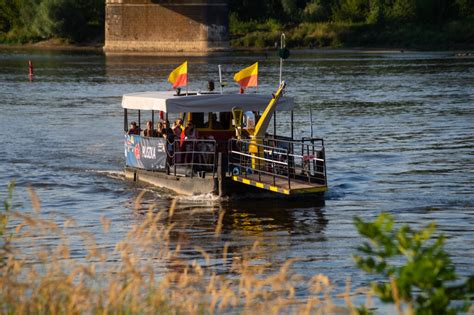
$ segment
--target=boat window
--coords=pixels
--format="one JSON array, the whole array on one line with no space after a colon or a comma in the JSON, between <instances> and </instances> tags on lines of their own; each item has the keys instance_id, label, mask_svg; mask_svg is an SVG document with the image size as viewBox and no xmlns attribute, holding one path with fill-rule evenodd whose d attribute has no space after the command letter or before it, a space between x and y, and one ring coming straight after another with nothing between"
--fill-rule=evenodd
<instances>
[{"instance_id":1,"label":"boat window","mask_svg":"<svg viewBox=\"0 0 474 315\"><path fill-rule=\"evenodd\" d=\"M219 115L219 119L223 130L228 130L230 127L232 116L231 112L220 112Z\"/></svg>"},{"instance_id":2,"label":"boat window","mask_svg":"<svg viewBox=\"0 0 474 315\"><path fill-rule=\"evenodd\" d=\"M196 127L197 128L204 128L208 121L208 117L207 113L192 113L191 118L192 116L192 121Z\"/></svg>"},{"instance_id":3,"label":"boat window","mask_svg":"<svg viewBox=\"0 0 474 315\"><path fill-rule=\"evenodd\" d=\"M227 112L213 112L215 113L210 113L210 118L211 126L213 130L228 130L230 126L231 117L231 113Z\"/></svg>"}]
</instances>

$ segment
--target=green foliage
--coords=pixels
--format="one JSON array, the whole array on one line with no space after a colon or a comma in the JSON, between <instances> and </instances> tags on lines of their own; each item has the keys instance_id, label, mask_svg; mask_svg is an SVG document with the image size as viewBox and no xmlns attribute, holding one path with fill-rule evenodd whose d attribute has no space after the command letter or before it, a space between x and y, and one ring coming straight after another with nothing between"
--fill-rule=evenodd
<instances>
[{"instance_id":1,"label":"green foliage","mask_svg":"<svg viewBox=\"0 0 474 315\"><path fill-rule=\"evenodd\" d=\"M283 30L288 35L294 34L296 38L288 40L294 45L307 47L374 46L437 49L446 49L464 47L472 47L471 31L469 22L474 15L474 7L471 0L264 0L260 1L248 0L229 0L231 42L234 46L253 47L273 47ZM103 39L104 30L105 0L0 0L0 43L24 43L53 38L61 38L71 42L83 42Z\"/></svg>"},{"instance_id":2,"label":"green foliage","mask_svg":"<svg viewBox=\"0 0 474 315\"><path fill-rule=\"evenodd\" d=\"M20 17L19 10L18 1L0 0L0 32L4 32L17 27L20 23Z\"/></svg>"},{"instance_id":3,"label":"green foliage","mask_svg":"<svg viewBox=\"0 0 474 315\"><path fill-rule=\"evenodd\" d=\"M339 22L362 22L366 20L369 13L369 0L342 0L339 6L336 7L334 11L334 19Z\"/></svg>"},{"instance_id":4,"label":"green foliage","mask_svg":"<svg viewBox=\"0 0 474 315\"><path fill-rule=\"evenodd\" d=\"M472 0L456 0L455 3L456 8L458 13L461 17L474 17L474 6L472 2Z\"/></svg>"},{"instance_id":5,"label":"green foliage","mask_svg":"<svg viewBox=\"0 0 474 315\"><path fill-rule=\"evenodd\" d=\"M466 311L469 304L452 304L451 301L460 300L467 300L468 294L474 293L474 275L466 283L458 285L453 284L457 279L454 266L444 248L444 236L432 237L436 230L436 225L431 223L419 230L414 230L407 225L402 226L396 230L392 215L382 214L373 222L365 222L359 218L354 219L355 225L359 233L370 240L357 249L363 256L355 255L354 259L358 267L367 272L382 275L385 281L371 283L374 293L384 302L403 303L414 309L415 314L454 314L459 311Z\"/></svg>"},{"instance_id":6,"label":"green foliage","mask_svg":"<svg viewBox=\"0 0 474 315\"><path fill-rule=\"evenodd\" d=\"M292 20L295 21L299 21L300 9L298 8L297 1L295 0L281 0L281 4L284 14Z\"/></svg>"},{"instance_id":7,"label":"green foliage","mask_svg":"<svg viewBox=\"0 0 474 315\"><path fill-rule=\"evenodd\" d=\"M385 20L385 10L383 2L383 0L370 0L369 3L369 11L366 19L367 23L372 24L383 24Z\"/></svg>"},{"instance_id":8,"label":"green foliage","mask_svg":"<svg viewBox=\"0 0 474 315\"><path fill-rule=\"evenodd\" d=\"M104 22L105 0L0 0L0 41L11 43L17 42L21 43L57 37L76 42L100 37L103 32Z\"/></svg>"},{"instance_id":9,"label":"green foliage","mask_svg":"<svg viewBox=\"0 0 474 315\"><path fill-rule=\"evenodd\" d=\"M302 15L303 21L308 22L321 22L330 20L332 15L331 2L330 0L310 0L306 5L303 11Z\"/></svg>"},{"instance_id":10,"label":"green foliage","mask_svg":"<svg viewBox=\"0 0 474 315\"><path fill-rule=\"evenodd\" d=\"M388 9L390 20L394 22L401 23L413 22L416 18L416 4L415 0L395 0L392 6Z\"/></svg>"}]
</instances>

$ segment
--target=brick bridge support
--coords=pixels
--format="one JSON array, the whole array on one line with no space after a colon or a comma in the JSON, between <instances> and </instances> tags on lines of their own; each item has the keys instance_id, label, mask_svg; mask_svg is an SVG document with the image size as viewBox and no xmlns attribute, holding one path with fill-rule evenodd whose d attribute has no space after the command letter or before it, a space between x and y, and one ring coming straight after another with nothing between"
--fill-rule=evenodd
<instances>
[{"instance_id":1,"label":"brick bridge support","mask_svg":"<svg viewBox=\"0 0 474 315\"><path fill-rule=\"evenodd\" d=\"M106 0L105 43L104 50L106 54L140 54L163 55L205 55L229 49L228 30L228 1L224 0Z\"/></svg>"}]
</instances>

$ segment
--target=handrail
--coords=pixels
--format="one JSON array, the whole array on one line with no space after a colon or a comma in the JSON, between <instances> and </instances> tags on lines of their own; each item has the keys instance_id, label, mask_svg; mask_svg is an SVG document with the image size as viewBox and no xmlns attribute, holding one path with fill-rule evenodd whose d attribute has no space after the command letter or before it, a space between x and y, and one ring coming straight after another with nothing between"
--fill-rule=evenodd
<instances>
[{"instance_id":1,"label":"handrail","mask_svg":"<svg viewBox=\"0 0 474 315\"><path fill-rule=\"evenodd\" d=\"M212 176L215 177L217 165L217 144L216 140L210 139L184 139L186 140L175 139L172 143L173 151L168 162L169 167L173 165L173 172L175 176L180 175L186 175L186 173L182 174L178 173L178 166L190 167L190 176L193 177L195 171L204 171L212 169ZM191 144L193 148L186 147ZM199 148L200 144L205 144Z\"/></svg>"},{"instance_id":2,"label":"handrail","mask_svg":"<svg viewBox=\"0 0 474 315\"><path fill-rule=\"evenodd\" d=\"M260 181L263 175L271 176L275 185L276 178L285 178L288 180L287 187L291 189L292 181L298 180L327 186L326 176L325 155L323 138L305 138L298 140L288 139L281 139L270 137L260 138L257 143L248 139L231 139L228 144L229 164L228 168L231 173L234 169L241 170L244 177L248 178L248 171L257 175ZM254 148L251 153L249 149L252 146Z\"/></svg>"}]
</instances>

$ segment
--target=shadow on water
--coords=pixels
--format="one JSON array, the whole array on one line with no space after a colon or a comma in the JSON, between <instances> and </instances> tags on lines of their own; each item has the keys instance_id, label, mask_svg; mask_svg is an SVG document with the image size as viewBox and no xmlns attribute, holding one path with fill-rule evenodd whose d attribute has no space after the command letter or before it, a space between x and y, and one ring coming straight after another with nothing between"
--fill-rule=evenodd
<instances>
[{"instance_id":1,"label":"shadow on water","mask_svg":"<svg viewBox=\"0 0 474 315\"><path fill-rule=\"evenodd\" d=\"M290 234L322 234L328 222L324 215L322 208L324 205L324 200L317 203L311 200L306 200L271 199L255 200L240 201L231 200L224 206L228 209L223 221L223 231L239 230L251 233L270 232L284 232Z\"/></svg>"}]
</instances>

